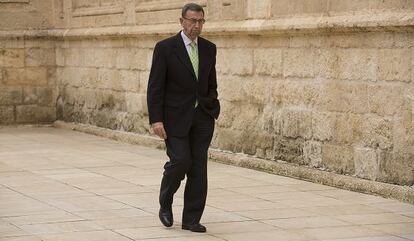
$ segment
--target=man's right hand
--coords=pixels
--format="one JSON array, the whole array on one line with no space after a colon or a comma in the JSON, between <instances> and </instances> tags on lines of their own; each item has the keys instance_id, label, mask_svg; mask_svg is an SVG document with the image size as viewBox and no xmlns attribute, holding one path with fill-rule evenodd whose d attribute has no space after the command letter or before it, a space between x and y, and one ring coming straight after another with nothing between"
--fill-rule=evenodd
<instances>
[{"instance_id":1,"label":"man's right hand","mask_svg":"<svg viewBox=\"0 0 414 241\"><path fill-rule=\"evenodd\" d=\"M164 127L163 122L156 122L151 125L153 130L156 135L163 139L167 139L167 135L165 130Z\"/></svg>"}]
</instances>

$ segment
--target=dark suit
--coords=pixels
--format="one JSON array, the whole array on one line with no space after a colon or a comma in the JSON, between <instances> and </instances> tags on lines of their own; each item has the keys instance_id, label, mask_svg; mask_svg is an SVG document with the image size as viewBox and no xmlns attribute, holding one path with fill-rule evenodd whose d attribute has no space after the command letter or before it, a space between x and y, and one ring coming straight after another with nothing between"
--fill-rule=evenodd
<instances>
[{"instance_id":1,"label":"dark suit","mask_svg":"<svg viewBox=\"0 0 414 241\"><path fill-rule=\"evenodd\" d=\"M218 99L215 63L216 65L216 45L198 36L199 71L197 79L181 35L179 34L158 42L155 47L148 86L147 97L150 124L157 122L163 122L167 135L166 143L167 153L170 159L165 165L160 191L160 207L171 207L173 200L173 196L179 187L186 174L187 179L184 197L183 224L193 224L199 222L204 209L207 191L207 152L214 132L214 119L219 117L220 107ZM195 109L196 99L198 104Z\"/></svg>"}]
</instances>

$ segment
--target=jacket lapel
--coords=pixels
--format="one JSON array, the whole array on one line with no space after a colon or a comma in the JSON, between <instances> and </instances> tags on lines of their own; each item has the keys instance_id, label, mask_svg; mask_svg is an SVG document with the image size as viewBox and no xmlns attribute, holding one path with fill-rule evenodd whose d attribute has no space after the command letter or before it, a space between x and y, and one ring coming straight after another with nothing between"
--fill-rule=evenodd
<instances>
[{"instance_id":1,"label":"jacket lapel","mask_svg":"<svg viewBox=\"0 0 414 241\"><path fill-rule=\"evenodd\" d=\"M190 59L188 55L188 53L184 44L184 42L179 32L178 35L176 37L177 40L175 48L175 53L183 64L185 65L192 74L195 80L196 80L196 76ZM201 66L201 61L200 64L199 66Z\"/></svg>"}]
</instances>

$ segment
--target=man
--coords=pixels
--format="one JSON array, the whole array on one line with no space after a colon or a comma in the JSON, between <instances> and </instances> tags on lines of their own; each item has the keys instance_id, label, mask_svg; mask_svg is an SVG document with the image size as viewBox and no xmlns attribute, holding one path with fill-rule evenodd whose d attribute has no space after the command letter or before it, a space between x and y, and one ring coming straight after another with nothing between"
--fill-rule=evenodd
<instances>
[{"instance_id":1,"label":"man","mask_svg":"<svg viewBox=\"0 0 414 241\"><path fill-rule=\"evenodd\" d=\"M183 7L180 22L183 29L176 35L161 41L156 44L154 51L151 70L148 85L147 98L150 123L155 134L164 139L169 160L164 166L163 177L161 183L159 200L160 204L159 216L161 223L167 227L173 226L173 218L172 209L173 197L185 175L187 178L184 195L184 205L182 219L182 229L198 232L206 232L206 227L199 223L205 207L207 192L207 169L208 149L213 135L215 119L218 118L220 107L218 99L215 63L216 65L216 45L199 36L205 21L203 8L197 4L191 3Z\"/></svg>"}]
</instances>

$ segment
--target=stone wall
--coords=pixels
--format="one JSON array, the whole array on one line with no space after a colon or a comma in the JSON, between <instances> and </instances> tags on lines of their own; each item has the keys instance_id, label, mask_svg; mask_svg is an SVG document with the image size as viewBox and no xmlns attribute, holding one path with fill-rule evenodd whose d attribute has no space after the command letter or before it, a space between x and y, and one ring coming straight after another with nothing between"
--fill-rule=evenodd
<instances>
[{"instance_id":1,"label":"stone wall","mask_svg":"<svg viewBox=\"0 0 414 241\"><path fill-rule=\"evenodd\" d=\"M222 114L216 125L213 147L223 150L245 153L267 159L286 162L382 182L410 185L414 183L414 0L362 0L355 1L323 0L205 0L197 2L205 7L207 19L203 35L218 45L217 67ZM11 18L0 11L0 18L5 20L1 26L0 84L0 123L34 122L58 119L148 135L149 129L145 94L153 47L156 41L178 32L180 27L177 23L184 0L173 1L55 0L50 2L54 8L48 20L37 24L45 30L20 31L33 27L23 23L9 29ZM32 116L25 108L32 108L37 115L45 110L47 118ZM0 6L7 5L19 0L0 0ZM18 77L10 81L10 68ZM37 1L21 0L25 5ZM43 12L39 16L49 16Z\"/></svg>"},{"instance_id":2,"label":"stone wall","mask_svg":"<svg viewBox=\"0 0 414 241\"><path fill-rule=\"evenodd\" d=\"M57 76L60 96L57 101L58 111L58 119L74 122L86 123L103 127L148 134L149 130L146 102L146 89L155 38L126 38L118 39L98 38L60 42L56 53L57 65Z\"/></svg>"},{"instance_id":3,"label":"stone wall","mask_svg":"<svg viewBox=\"0 0 414 241\"><path fill-rule=\"evenodd\" d=\"M9 124L36 123L49 123L56 120L56 97L57 95L55 57L55 42L50 40L40 39L24 39L24 37L0 39L0 123Z\"/></svg>"},{"instance_id":4,"label":"stone wall","mask_svg":"<svg viewBox=\"0 0 414 241\"><path fill-rule=\"evenodd\" d=\"M410 33L392 33L375 32L369 33L328 34L261 37L213 38L219 47L218 68L223 114L217 124L214 146L221 149L245 153L268 159L281 160L301 165L305 165L374 180L411 185L413 181L414 159L414 131L413 112L414 108L413 55L414 35Z\"/></svg>"}]
</instances>

